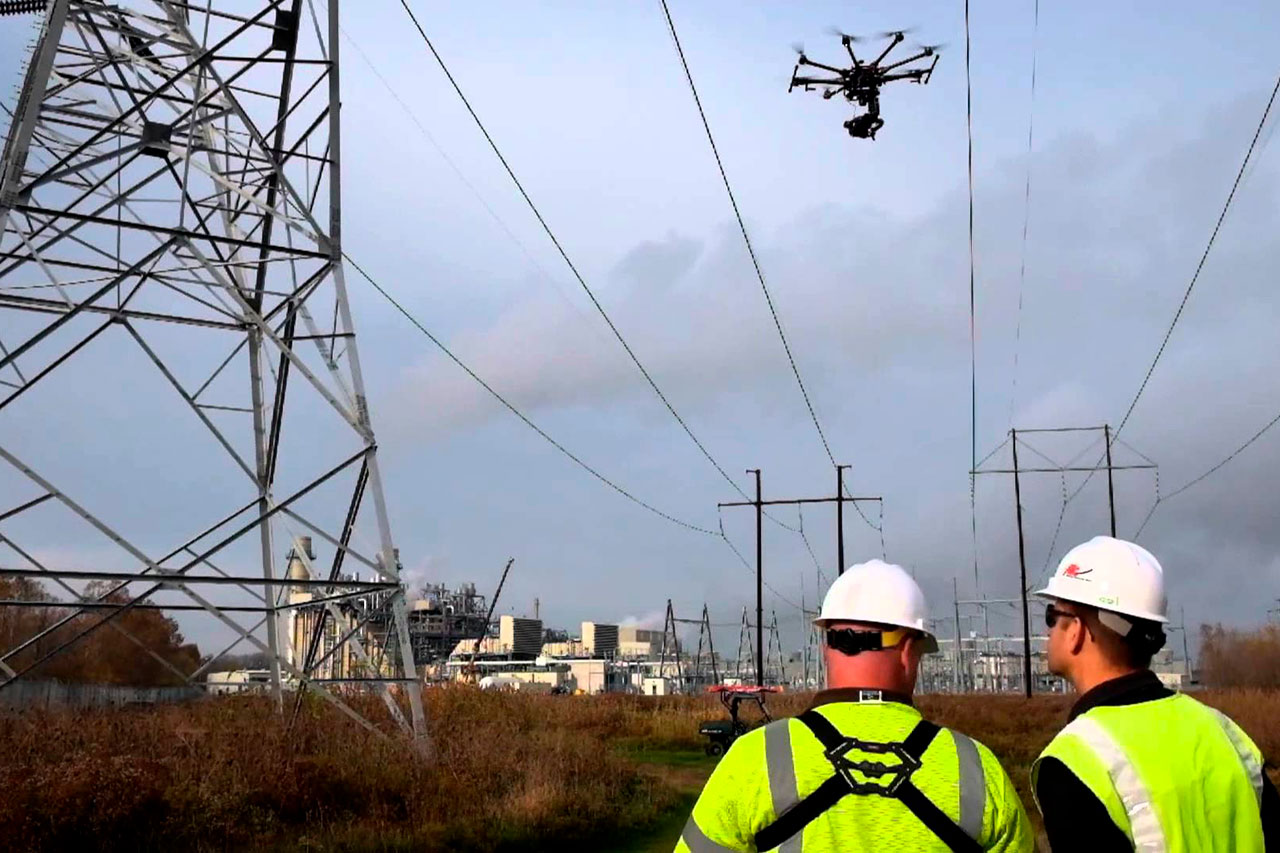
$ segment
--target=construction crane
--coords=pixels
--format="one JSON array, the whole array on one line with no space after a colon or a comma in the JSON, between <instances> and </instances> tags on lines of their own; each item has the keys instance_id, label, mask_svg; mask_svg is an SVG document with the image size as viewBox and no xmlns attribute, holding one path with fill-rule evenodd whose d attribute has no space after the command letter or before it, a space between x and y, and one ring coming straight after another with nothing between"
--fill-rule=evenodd
<instances>
[{"instance_id":1,"label":"construction crane","mask_svg":"<svg viewBox=\"0 0 1280 853\"><path fill-rule=\"evenodd\" d=\"M487 628L491 621L493 613L511 567L514 562L514 556L507 561L494 595L490 602L489 608L485 618L486 631L476 638L468 665L463 670L463 680L468 683L475 683L477 674L476 659L479 653L482 642L487 633Z\"/></svg>"}]
</instances>

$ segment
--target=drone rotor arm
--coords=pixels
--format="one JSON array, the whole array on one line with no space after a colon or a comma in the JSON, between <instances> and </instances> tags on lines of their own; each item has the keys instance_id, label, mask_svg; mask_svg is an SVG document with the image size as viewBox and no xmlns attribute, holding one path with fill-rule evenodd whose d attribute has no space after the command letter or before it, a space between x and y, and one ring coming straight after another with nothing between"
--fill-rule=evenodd
<instances>
[{"instance_id":1,"label":"drone rotor arm","mask_svg":"<svg viewBox=\"0 0 1280 853\"><path fill-rule=\"evenodd\" d=\"M883 67L881 70L888 72L924 58L931 56L937 56L937 53L923 51L915 55L898 61L889 65Z\"/></svg>"},{"instance_id":2,"label":"drone rotor arm","mask_svg":"<svg viewBox=\"0 0 1280 853\"><path fill-rule=\"evenodd\" d=\"M812 77L801 77L793 75L792 85L809 86L833 86L842 88L846 82L842 79L827 79Z\"/></svg>"},{"instance_id":3,"label":"drone rotor arm","mask_svg":"<svg viewBox=\"0 0 1280 853\"><path fill-rule=\"evenodd\" d=\"M888 55L905 37L902 33L896 33L893 39L880 55L870 64L877 67Z\"/></svg>"},{"instance_id":4,"label":"drone rotor arm","mask_svg":"<svg viewBox=\"0 0 1280 853\"><path fill-rule=\"evenodd\" d=\"M825 70L838 75L843 75L847 72L843 69L810 60L806 57L802 57L800 63L801 64L806 65Z\"/></svg>"}]
</instances>

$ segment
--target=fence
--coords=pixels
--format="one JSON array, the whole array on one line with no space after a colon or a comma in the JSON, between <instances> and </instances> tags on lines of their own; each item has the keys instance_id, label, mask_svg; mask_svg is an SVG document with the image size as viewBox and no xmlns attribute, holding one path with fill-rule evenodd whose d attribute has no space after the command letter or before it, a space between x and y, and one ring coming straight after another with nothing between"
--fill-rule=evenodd
<instances>
[{"instance_id":1,"label":"fence","mask_svg":"<svg viewBox=\"0 0 1280 853\"><path fill-rule=\"evenodd\" d=\"M30 709L119 707L141 704L164 704L188 701L205 696L203 688L192 686L160 687L134 687L121 685L64 683L55 681L30 681L20 680L7 685L0 693L0 710L23 710Z\"/></svg>"}]
</instances>

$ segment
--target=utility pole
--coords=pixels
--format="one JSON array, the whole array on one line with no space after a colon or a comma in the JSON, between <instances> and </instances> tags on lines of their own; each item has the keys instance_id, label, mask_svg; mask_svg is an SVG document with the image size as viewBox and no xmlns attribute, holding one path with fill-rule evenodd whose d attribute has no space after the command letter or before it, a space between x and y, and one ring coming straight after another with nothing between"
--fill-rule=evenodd
<instances>
[{"instance_id":1,"label":"utility pole","mask_svg":"<svg viewBox=\"0 0 1280 853\"><path fill-rule=\"evenodd\" d=\"M1106 449L1106 460L1108 480L1108 491L1110 515L1110 531L1113 538L1117 535L1113 475L1111 444L1111 437L1109 424L1104 424L1104 434Z\"/></svg>"},{"instance_id":2,"label":"utility pole","mask_svg":"<svg viewBox=\"0 0 1280 853\"><path fill-rule=\"evenodd\" d=\"M1023 636L1025 692L1027 696L1031 696L1031 657L1030 618L1027 602L1027 587L1025 545L1021 502L1020 475L1034 473L1050 473L1062 475L1072 472L1087 472L1091 474L1102 469L1097 465L1086 467L1069 464L1063 467L1028 445L1024 445L1038 456L1042 457L1055 467L1020 467L1018 457L1020 435L1047 433L1103 432L1106 445L1106 455L1113 536L1115 531L1114 491L1112 483L1112 471L1156 468L1155 463L1143 464L1114 465L1111 458L1111 438L1109 424L1096 427L1070 427L1023 430L1010 429L1010 442L1012 449L1012 468L973 470L970 474L1013 474L1020 567L1020 600L1022 604L1024 632Z\"/></svg>"},{"instance_id":3,"label":"utility pole","mask_svg":"<svg viewBox=\"0 0 1280 853\"><path fill-rule=\"evenodd\" d=\"M1017 431L1013 428L1012 435L1013 470L1020 567L1020 587L1024 633L1024 689L1026 698L1030 698L1032 694L1031 673L1031 650L1029 616L1027 597L1027 586L1025 548L1020 491L1020 482L1017 449Z\"/></svg>"},{"instance_id":4,"label":"utility pole","mask_svg":"<svg viewBox=\"0 0 1280 853\"><path fill-rule=\"evenodd\" d=\"M957 579L953 577L955 631L954 682L957 692L961 692L961 628L959 611L958 584Z\"/></svg>"},{"instance_id":5,"label":"utility pole","mask_svg":"<svg viewBox=\"0 0 1280 853\"><path fill-rule=\"evenodd\" d=\"M837 476L836 502L837 510L837 549L838 567L837 576L841 575L846 568L844 545L843 507L844 502L843 471L851 466L836 464Z\"/></svg>"},{"instance_id":6,"label":"utility pole","mask_svg":"<svg viewBox=\"0 0 1280 853\"><path fill-rule=\"evenodd\" d=\"M842 469L850 466L837 466L837 495L827 498L809 498L782 500L762 500L761 469L747 469L747 473L755 475L756 495L754 500L722 503L718 504L719 508L751 506L755 508L756 517L756 686L763 686L763 639L761 627L763 623L763 507L778 505L795 505L836 502L839 522L842 518L841 506L846 502L853 503L860 501L882 501L882 497L847 497L843 494ZM843 530L838 522L837 544L841 564L838 568L839 572L843 571Z\"/></svg>"},{"instance_id":7,"label":"utility pole","mask_svg":"<svg viewBox=\"0 0 1280 853\"><path fill-rule=\"evenodd\" d=\"M1184 664L1186 672L1187 687L1189 690L1192 680L1192 667L1188 649L1187 630L1185 620L1185 607L1180 607L1180 618L1182 625L1184 656Z\"/></svg>"},{"instance_id":8,"label":"utility pole","mask_svg":"<svg viewBox=\"0 0 1280 853\"><path fill-rule=\"evenodd\" d=\"M763 631L763 615L762 604L763 592L762 545L763 509L762 500L761 469L754 469L755 480L756 546L756 685L761 688L764 684Z\"/></svg>"}]
</instances>

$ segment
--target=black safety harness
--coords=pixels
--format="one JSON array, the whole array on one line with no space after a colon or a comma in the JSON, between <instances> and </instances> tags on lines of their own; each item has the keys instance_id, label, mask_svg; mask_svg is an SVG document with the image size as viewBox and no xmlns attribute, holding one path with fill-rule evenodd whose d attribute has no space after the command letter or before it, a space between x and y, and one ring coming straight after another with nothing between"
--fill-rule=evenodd
<instances>
[{"instance_id":1,"label":"black safety harness","mask_svg":"<svg viewBox=\"0 0 1280 853\"><path fill-rule=\"evenodd\" d=\"M849 794L862 796L875 795L898 800L955 853L981 853L981 846L917 788L911 780L912 774L922 766L921 758L941 728L922 719L902 742L873 742L844 736L829 720L811 708L796 718L810 730L825 748L825 756L837 772L811 793L755 835L756 849L763 851L775 849ZM871 761L855 761L848 757L851 752L893 755L900 760L894 764ZM857 781L855 771L865 777L878 780L886 776L893 777L885 784Z\"/></svg>"}]
</instances>

